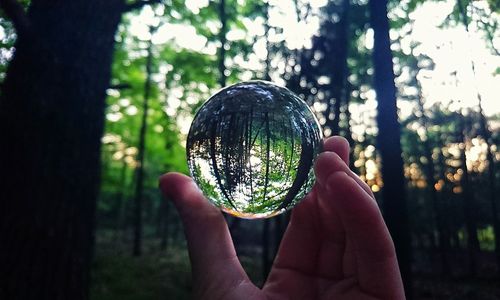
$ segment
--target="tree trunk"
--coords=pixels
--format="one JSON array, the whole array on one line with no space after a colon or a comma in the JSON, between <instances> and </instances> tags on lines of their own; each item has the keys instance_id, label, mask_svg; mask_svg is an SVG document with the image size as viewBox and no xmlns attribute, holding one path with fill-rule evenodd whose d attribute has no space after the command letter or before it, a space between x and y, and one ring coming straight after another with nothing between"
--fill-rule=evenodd
<instances>
[{"instance_id":1,"label":"tree trunk","mask_svg":"<svg viewBox=\"0 0 500 300\"><path fill-rule=\"evenodd\" d=\"M500 278L500 221L498 216L498 212L497 201L498 201L496 192L495 187L496 178L495 167L495 161L493 156L491 144L488 142L489 138L485 137L487 144L488 148L487 152L488 168L489 194L489 198L492 211L492 217L495 239L495 249L497 268L497 274ZM485 134L490 137L490 133L486 126L486 121L485 119L483 125L485 129ZM481 112L481 116L484 120L484 115Z\"/></svg>"},{"instance_id":2,"label":"tree trunk","mask_svg":"<svg viewBox=\"0 0 500 300\"><path fill-rule=\"evenodd\" d=\"M122 159L122 168L120 173L119 189L117 193L116 214L115 225L114 242L117 243L122 232L122 227L124 216L124 211L125 213L124 206L125 208L124 201L125 197L124 196L126 188L127 174L128 165L125 160L125 155Z\"/></svg>"},{"instance_id":3,"label":"tree trunk","mask_svg":"<svg viewBox=\"0 0 500 300\"><path fill-rule=\"evenodd\" d=\"M352 88L350 84L346 81L345 92L344 91L345 119L345 131L344 135L347 140L348 141L350 146L349 161L349 168L357 173L357 169L354 163L355 161L354 150L355 146L355 142L352 136L351 123L351 114L349 110L349 106L351 101L351 90Z\"/></svg>"},{"instance_id":4,"label":"tree trunk","mask_svg":"<svg viewBox=\"0 0 500 300\"><path fill-rule=\"evenodd\" d=\"M400 137L400 125L398 121L392 55L390 48L389 27L387 15L387 0L370 0L370 19L374 34L373 62L374 66L374 86L377 94L378 108L377 120L379 131L377 141L382 161L382 175L384 183L382 191L384 215L394 242L407 297L411 299L411 252L410 233L406 200L405 181L403 173L403 164Z\"/></svg>"},{"instance_id":5,"label":"tree trunk","mask_svg":"<svg viewBox=\"0 0 500 300\"><path fill-rule=\"evenodd\" d=\"M54 1L32 0L28 13L30 34L19 34L15 55L8 68L0 99L0 135L3 141L0 150L0 198L2 202L0 209L0 299L87 299L95 222L96 199L100 181L100 147L104 121L105 91L109 84L115 32L124 6L121 0L99 1L95 0Z\"/></svg>"},{"instance_id":6,"label":"tree trunk","mask_svg":"<svg viewBox=\"0 0 500 300\"><path fill-rule=\"evenodd\" d=\"M263 5L264 5L264 16L265 20L264 25L265 35L264 33L266 44L266 56L265 61L264 80L266 80L271 81L270 72L271 49L271 45L269 39L269 35L270 27L268 19L269 19L269 4L266 0Z\"/></svg>"},{"instance_id":7,"label":"tree trunk","mask_svg":"<svg viewBox=\"0 0 500 300\"><path fill-rule=\"evenodd\" d=\"M339 135L340 131L340 126L339 124L342 104L346 102L345 99L346 83L347 85L348 68L347 63L349 43L348 39L349 33L349 12L350 4L349 0L343 0L339 9L340 11L340 19L337 25L332 25L337 28L336 32L331 33L336 37L331 42L330 47L336 52L330 53L335 56L331 68L330 80L331 80L329 88L331 93L331 97L334 101L333 106L333 118L330 117L332 111L331 102L329 102L325 114L326 121L325 126L331 130L330 135Z\"/></svg>"},{"instance_id":8,"label":"tree trunk","mask_svg":"<svg viewBox=\"0 0 500 300\"><path fill-rule=\"evenodd\" d=\"M225 65L226 49L225 49L227 41L226 38L227 28L227 24L226 5L225 0L219 0L219 16L221 24L221 28L219 32L219 36L220 46L218 54L219 58L218 62L219 74L219 83L222 88L226 86L226 81L227 77L225 73L226 69Z\"/></svg>"},{"instance_id":9,"label":"tree trunk","mask_svg":"<svg viewBox=\"0 0 500 300\"><path fill-rule=\"evenodd\" d=\"M153 46L152 39L150 39L147 50L146 73L146 79L144 87L144 96L143 111L139 136L138 154L137 159L138 165L136 169L136 185L134 203L135 203L134 212L134 232L133 255L139 257L142 253L142 233L143 193L144 171L144 160L145 144L148 112L149 108L149 100L151 92L152 63L153 55ZM150 33L153 34L154 28L150 26Z\"/></svg>"},{"instance_id":10,"label":"tree trunk","mask_svg":"<svg viewBox=\"0 0 500 300\"><path fill-rule=\"evenodd\" d=\"M462 145L460 153L461 166L463 173L461 180L461 184L463 192L464 210L465 222L467 234L467 242L469 261L468 269L470 275L474 277L477 273L477 261L476 256L480 249L477 231L477 224L475 212L475 203L474 196L471 189L471 183L469 179L469 172L467 168L466 143L466 137L465 132L467 127L466 125L465 116L458 116L461 118L460 123L460 130L459 134Z\"/></svg>"},{"instance_id":11,"label":"tree trunk","mask_svg":"<svg viewBox=\"0 0 500 300\"><path fill-rule=\"evenodd\" d=\"M274 223L274 246L272 254L273 261L276 256L278 252L280 244L284 234L285 230L284 223L286 224L286 222L285 218L286 218L285 214L281 214L279 215L274 217L275 222Z\"/></svg>"},{"instance_id":12,"label":"tree trunk","mask_svg":"<svg viewBox=\"0 0 500 300\"><path fill-rule=\"evenodd\" d=\"M443 219L441 211L442 211L438 198L438 192L435 187L436 181L435 177L436 173L434 160L432 156L432 146L427 133L426 137L423 141L424 155L427 161L425 168L425 174L428 192L429 192L432 205L435 229L437 230L438 238L439 242L437 248L439 252L441 263L441 276L447 276L450 272L450 266L447 258L446 253L449 248L448 240L445 234ZM429 131L429 119L425 113L422 91L421 87L417 79L415 78L417 82L418 98L417 102L419 110L422 116L421 121L426 133ZM418 68L418 64L414 67Z\"/></svg>"},{"instance_id":13,"label":"tree trunk","mask_svg":"<svg viewBox=\"0 0 500 300\"><path fill-rule=\"evenodd\" d=\"M162 199L161 202L159 209L160 211L159 219L160 227L160 250L162 251L166 251L168 246L169 234L169 204L167 199Z\"/></svg>"},{"instance_id":14,"label":"tree trunk","mask_svg":"<svg viewBox=\"0 0 500 300\"><path fill-rule=\"evenodd\" d=\"M262 263L262 270L263 282L265 282L269 273L271 268L271 264L269 258L269 254L270 250L269 243L270 221L270 219L265 219L264 221L263 219L262 240L262 255L261 259Z\"/></svg>"}]
</instances>

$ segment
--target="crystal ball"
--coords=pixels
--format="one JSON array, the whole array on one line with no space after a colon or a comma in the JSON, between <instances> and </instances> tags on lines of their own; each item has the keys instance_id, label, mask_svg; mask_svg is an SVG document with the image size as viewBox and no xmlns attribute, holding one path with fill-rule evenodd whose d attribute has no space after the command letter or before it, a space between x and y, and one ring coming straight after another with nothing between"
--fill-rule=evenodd
<instances>
[{"instance_id":1,"label":"crystal ball","mask_svg":"<svg viewBox=\"0 0 500 300\"><path fill-rule=\"evenodd\" d=\"M288 89L265 81L250 81L240 83L224 88L211 97L201 106L192 123L187 140L187 156L189 169L192 177L207 199L223 211L237 217L250 219L272 217L294 207L311 189L314 182L313 162L321 150L322 134L318 121L306 103Z\"/></svg>"}]
</instances>

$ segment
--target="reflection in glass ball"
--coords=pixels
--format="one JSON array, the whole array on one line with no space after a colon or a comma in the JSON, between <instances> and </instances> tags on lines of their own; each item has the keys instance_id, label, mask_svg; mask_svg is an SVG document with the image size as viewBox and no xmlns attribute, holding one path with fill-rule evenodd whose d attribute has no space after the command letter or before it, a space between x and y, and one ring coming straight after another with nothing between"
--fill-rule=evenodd
<instances>
[{"instance_id":1,"label":"reflection in glass ball","mask_svg":"<svg viewBox=\"0 0 500 300\"><path fill-rule=\"evenodd\" d=\"M225 88L214 95L200 108L191 126L187 142L188 165L193 178L206 197L214 204L225 212L241 218L259 218L270 217L281 213L297 204L310 190L314 182L314 174L312 168L315 157L319 154L322 136L318 122L305 102L287 89L264 81L251 81L241 83Z\"/></svg>"}]
</instances>

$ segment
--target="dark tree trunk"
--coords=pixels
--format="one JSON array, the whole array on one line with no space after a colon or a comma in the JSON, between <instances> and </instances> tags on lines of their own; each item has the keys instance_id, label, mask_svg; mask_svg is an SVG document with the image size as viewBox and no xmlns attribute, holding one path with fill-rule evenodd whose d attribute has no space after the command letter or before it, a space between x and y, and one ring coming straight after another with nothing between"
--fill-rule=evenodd
<instances>
[{"instance_id":1,"label":"dark tree trunk","mask_svg":"<svg viewBox=\"0 0 500 300\"><path fill-rule=\"evenodd\" d=\"M455 220L456 216L454 208L450 205L450 201L448 193L448 187L449 183L446 177L447 169L446 162L445 158L443 154L443 150L441 147L438 154L437 165L439 170L438 177L438 181L442 180L443 183L438 193L439 197L439 201L441 204L441 211L446 213L442 213L441 216L442 227L444 238L443 242L446 248L446 253L451 254L453 246L452 244L453 238L453 231L452 219ZM439 144L441 145L445 142L441 140L442 132L439 132L438 136L440 140ZM450 271L449 275L452 275L452 269L450 265ZM448 260L448 264L451 262Z\"/></svg>"},{"instance_id":2,"label":"dark tree trunk","mask_svg":"<svg viewBox=\"0 0 500 300\"><path fill-rule=\"evenodd\" d=\"M370 13L371 25L374 31L373 61L374 65L374 86L377 94L378 108L377 120L379 131L377 141L382 161L382 175L384 183L382 191L384 216L395 245L399 264L402 275L407 297L411 299L411 252L410 233L406 201L405 181L403 173L403 164L400 137L400 125L398 121L392 55L390 48L389 27L387 15L387 0L370 0Z\"/></svg>"},{"instance_id":3,"label":"dark tree trunk","mask_svg":"<svg viewBox=\"0 0 500 300\"><path fill-rule=\"evenodd\" d=\"M271 80L270 73L270 69L271 49L271 45L269 40L269 36L270 26L268 21L269 15L269 4L266 0L264 4L264 16L265 20L264 25L265 32L266 46L267 53L266 54L265 63L264 80Z\"/></svg>"},{"instance_id":4,"label":"dark tree trunk","mask_svg":"<svg viewBox=\"0 0 500 300\"><path fill-rule=\"evenodd\" d=\"M351 114L349 110L349 106L351 101L351 90L352 88L350 84L346 81L345 92L344 91L345 111L345 137L349 143L350 147L349 160L349 168L357 173L357 169L354 163L355 161L354 150L355 146L355 142L352 136L351 123Z\"/></svg>"},{"instance_id":5,"label":"dark tree trunk","mask_svg":"<svg viewBox=\"0 0 500 300\"><path fill-rule=\"evenodd\" d=\"M435 169L434 162L432 156L432 150L428 139L424 141L424 146L425 156L427 161L426 170L426 177L427 187L430 197L432 204L434 223L438 236L438 242L437 249L439 252L441 263L441 274L446 277L449 273L450 268L446 253L449 247L445 233L443 221L442 219L441 206L438 199L438 195L435 186L436 182L435 177Z\"/></svg>"},{"instance_id":6,"label":"dark tree trunk","mask_svg":"<svg viewBox=\"0 0 500 300\"><path fill-rule=\"evenodd\" d=\"M495 182L497 182L495 170L495 162L491 145L489 138L491 135L487 127L485 118L481 110L481 116L483 119L483 126L485 134L485 139L487 143L488 148L487 152L488 168L489 196L492 213L492 217L495 237L495 249L497 268L497 275L500 276L500 221L498 215L498 210L497 203L498 199L495 188Z\"/></svg>"},{"instance_id":7,"label":"dark tree trunk","mask_svg":"<svg viewBox=\"0 0 500 300\"><path fill-rule=\"evenodd\" d=\"M467 243L469 260L468 271L471 276L475 276L477 272L477 261L476 256L479 252L480 248L477 231L477 222L475 212L476 206L474 196L471 189L471 184L467 167L466 144L466 137L465 132L467 127L465 117L460 115L459 114L460 130L459 134L462 145L460 153L461 167L463 171L461 182L464 205L463 207L467 234Z\"/></svg>"},{"instance_id":8,"label":"dark tree trunk","mask_svg":"<svg viewBox=\"0 0 500 300\"><path fill-rule=\"evenodd\" d=\"M161 202L159 210L160 210L159 220L160 226L160 250L162 251L166 251L168 246L169 234L169 204L167 200L168 199L163 199Z\"/></svg>"},{"instance_id":9,"label":"dark tree trunk","mask_svg":"<svg viewBox=\"0 0 500 300\"><path fill-rule=\"evenodd\" d=\"M269 257L270 248L269 245L270 220L271 219L265 219L264 221L263 219L262 240L262 255L261 259L262 263L262 269L263 283L266 280L268 275L271 268L271 265Z\"/></svg>"},{"instance_id":10,"label":"dark tree trunk","mask_svg":"<svg viewBox=\"0 0 500 300\"><path fill-rule=\"evenodd\" d=\"M432 154L433 149L431 143L427 134L425 140L423 141L424 155L426 159L425 172L427 187L432 204L434 223L438 236L438 242L437 249L439 252L441 263L441 276L447 276L450 272L450 265L446 253L449 249L449 245L448 238L445 234L441 205L438 201L438 192L435 187L436 181L435 177L436 173L434 160ZM421 86L417 80L418 97L417 104L422 117L421 118L422 125L427 133L429 129L429 119L425 113ZM418 64L414 67L418 68ZM434 236L432 240L434 242Z\"/></svg>"},{"instance_id":11,"label":"dark tree trunk","mask_svg":"<svg viewBox=\"0 0 500 300\"><path fill-rule=\"evenodd\" d=\"M30 33L19 35L15 55L8 68L0 99L0 135L2 139L0 150L0 170L2 174L0 182L0 299L87 299L95 222L95 208L100 179L100 140L103 130L106 89L109 83L115 32L124 6L122 0L93 0L55 1L33 0L28 13Z\"/></svg>"},{"instance_id":12,"label":"dark tree trunk","mask_svg":"<svg viewBox=\"0 0 500 300\"><path fill-rule=\"evenodd\" d=\"M139 134L138 155L137 159L138 165L136 169L136 177L135 196L134 201L135 205L134 210L134 232L133 255L139 257L142 253L142 233L143 193L144 171L144 158L146 134L149 105L149 100L151 92L152 63L153 55L152 51L153 49L153 44L151 39L148 45L146 63L146 79L144 87L144 96L143 111L140 130ZM151 26L150 31L151 35L155 30Z\"/></svg>"},{"instance_id":13,"label":"dark tree trunk","mask_svg":"<svg viewBox=\"0 0 500 300\"><path fill-rule=\"evenodd\" d=\"M348 55L349 42L348 38L349 34L349 12L350 4L349 0L343 0L339 9L340 13L340 19L338 23L332 26L338 30L332 33L335 37L329 46L333 49L335 49L333 63L331 66L330 83L329 90L330 88L331 97L334 101L332 110L332 103L329 101L325 114L326 121L325 126L331 130L331 135L339 135L340 131L340 117L342 104L345 103L345 94L347 81L348 71L347 61ZM333 112L333 118L330 117Z\"/></svg>"},{"instance_id":14,"label":"dark tree trunk","mask_svg":"<svg viewBox=\"0 0 500 300\"><path fill-rule=\"evenodd\" d=\"M219 36L220 46L218 54L218 58L219 78L219 83L221 87L226 87L226 81L227 77L225 73L226 69L225 65L226 49L225 49L227 42L226 36L227 30L227 24L226 5L225 0L219 0L219 16L221 24L221 28L219 32Z\"/></svg>"},{"instance_id":15,"label":"dark tree trunk","mask_svg":"<svg viewBox=\"0 0 500 300\"><path fill-rule=\"evenodd\" d=\"M274 260L279 249L280 244L284 234L286 228L287 222L286 218L287 218L286 214L281 214L279 215L274 217L275 220L274 225L274 238L273 259Z\"/></svg>"},{"instance_id":16,"label":"dark tree trunk","mask_svg":"<svg viewBox=\"0 0 500 300\"><path fill-rule=\"evenodd\" d=\"M124 211L125 213L124 206L125 208L124 201L124 193L126 189L127 173L128 166L125 160L125 155L122 159L122 168L120 172L119 191L118 189L117 196L116 213L115 226L114 241L116 244L119 240L120 235L122 231L123 227Z\"/></svg>"}]
</instances>

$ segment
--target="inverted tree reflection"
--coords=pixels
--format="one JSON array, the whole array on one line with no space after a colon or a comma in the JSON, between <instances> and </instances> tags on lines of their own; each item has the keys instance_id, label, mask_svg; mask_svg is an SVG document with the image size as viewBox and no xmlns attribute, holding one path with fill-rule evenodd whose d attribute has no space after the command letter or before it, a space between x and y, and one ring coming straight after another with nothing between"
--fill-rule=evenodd
<instances>
[{"instance_id":1,"label":"inverted tree reflection","mask_svg":"<svg viewBox=\"0 0 500 300\"><path fill-rule=\"evenodd\" d=\"M253 82L239 85L222 91L207 102L197 115L190 132L188 142L188 156L191 170L200 187L215 205L222 207L228 212L245 217L260 217L276 214L292 206L306 194L312 185L313 177L312 168L313 160L319 149L320 132L316 121L307 107L300 99L285 89L262 82Z\"/></svg>"}]
</instances>

